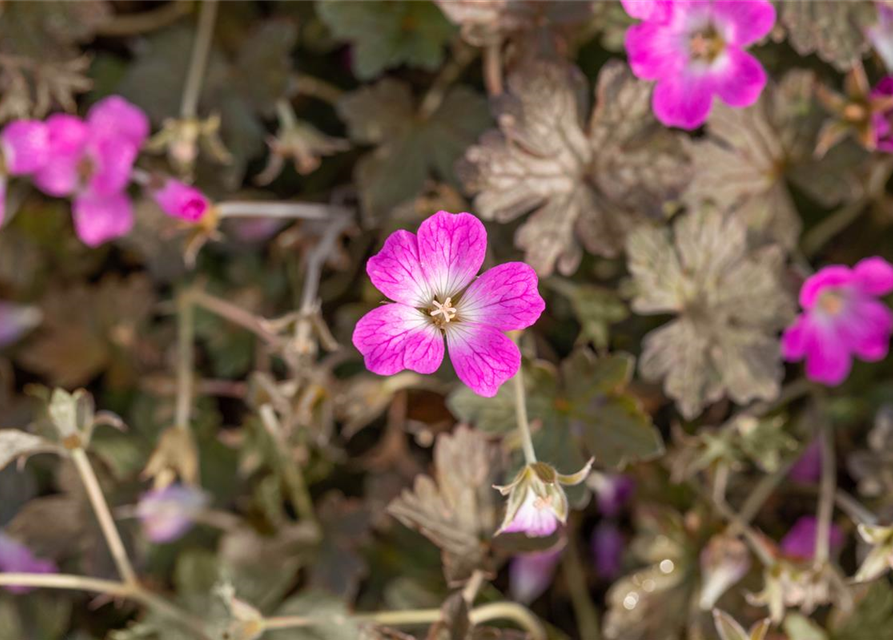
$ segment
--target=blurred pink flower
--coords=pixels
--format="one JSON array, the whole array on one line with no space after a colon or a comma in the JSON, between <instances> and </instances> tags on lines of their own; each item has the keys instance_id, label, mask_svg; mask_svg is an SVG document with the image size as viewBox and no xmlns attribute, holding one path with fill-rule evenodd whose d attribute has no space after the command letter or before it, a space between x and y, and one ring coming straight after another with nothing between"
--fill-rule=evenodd
<instances>
[{"instance_id":1,"label":"blurred pink flower","mask_svg":"<svg viewBox=\"0 0 893 640\"><path fill-rule=\"evenodd\" d=\"M48 129L44 123L36 120L18 120L11 123L5 127L0 135L0 145L3 155L4 173L8 175L24 175L32 173L45 165L49 158L49 134Z\"/></svg>"},{"instance_id":2,"label":"blurred pink flower","mask_svg":"<svg viewBox=\"0 0 893 640\"><path fill-rule=\"evenodd\" d=\"M625 42L630 64L634 74L641 79L657 81L653 96L653 110L658 120L667 125L691 130L706 122L715 95L735 109L755 104L767 81L766 73L760 63L743 49L767 35L775 24L776 14L774 7L768 0L674 0L649 6L643 1L625 0L624 5L630 15L644 21L628 29Z\"/></svg>"},{"instance_id":3,"label":"blurred pink flower","mask_svg":"<svg viewBox=\"0 0 893 640\"><path fill-rule=\"evenodd\" d=\"M874 148L879 151L887 153L893 153L893 125L891 121L893 117L893 109L880 106L871 113L871 135L873 136ZM886 76L879 81L872 90L870 98L872 102L879 103L885 100L889 101L893 100L893 76Z\"/></svg>"},{"instance_id":4,"label":"blurred pink flower","mask_svg":"<svg viewBox=\"0 0 893 640\"><path fill-rule=\"evenodd\" d=\"M791 468L789 472L789 477L794 481L803 484L814 484L821 478L822 464L821 444L818 439L814 439L806 448L800 457Z\"/></svg>"},{"instance_id":5,"label":"blurred pink flower","mask_svg":"<svg viewBox=\"0 0 893 640\"><path fill-rule=\"evenodd\" d=\"M621 573L624 547L625 543L622 533L616 523L611 521L601 521L592 532L591 545L596 572L601 578L611 581Z\"/></svg>"},{"instance_id":6,"label":"blurred pink flower","mask_svg":"<svg viewBox=\"0 0 893 640\"><path fill-rule=\"evenodd\" d=\"M779 546L782 553L787 557L795 560L804 561L810 560L814 557L817 533L817 519L813 516L804 516L799 519L784 537ZM832 523L830 529L829 540L832 553L839 551L844 542L844 534L836 524Z\"/></svg>"},{"instance_id":7,"label":"blurred pink flower","mask_svg":"<svg viewBox=\"0 0 893 640\"><path fill-rule=\"evenodd\" d=\"M202 218L210 206L208 198L198 189L175 179L166 179L161 187L157 189L149 189L150 195L166 215L190 222L196 222Z\"/></svg>"},{"instance_id":8,"label":"blurred pink flower","mask_svg":"<svg viewBox=\"0 0 893 640\"><path fill-rule=\"evenodd\" d=\"M27 333L39 325L42 320L42 313L38 307L0 301L0 347L4 347L18 341Z\"/></svg>"},{"instance_id":9,"label":"blurred pink flower","mask_svg":"<svg viewBox=\"0 0 893 640\"><path fill-rule=\"evenodd\" d=\"M57 572L57 565L52 561L35 557L29 548L6 535L0 531L0 573L22 573L47 574ZM26 593L32 590L31 588L15 586L9 586L4 588L13 593Z\"/></svg>"},{"instance_id":10,"label":"blurred pink flower","mask_svg":"<svg viewBox=\"0 0 893 640\"><path fill-rule=\"evenodd\" d=\"M529 537L546 537L553 534L566 517L556 511L560 506L555 504L550 498L538 494L533 490L527 489L522 502L510 522L503 526L497 533L524 533Z\"/></svg>"},{"instance_id":11,"label":"blurred pink flower","mask_svg":"<svg viewBox=\"0 0 893 640\"><path fill-rule=\"evenodd\" d=\"M840 384L849 376L853 354L864 361L877 361L886 357L893 323L893 314L888 307L875 298L893 292L893 266L880 257L865 258L852 268L836 265L826 267L807 279L800 291L800 303L804 311L782 335L781 347L784 358L789 361L806 360L806 374L809 379L833 386Z\"/></svg>"},{"instance_id":12,"label":"blurred pink flower","mask_svg":"<svg viewBox=\"0 0 893 640\"><path fill-rule=\"evenodd\" d=\"M445 353L444 339L449 347L450 357L458 377L476 393L488 397L495 396L501 384L517 373L521 360L519 349L503 332L528 328L538 319L545 305L537 290L538 280L533 268L518 262L502 264L476 276L484 261L487 240L484 225L474 216L467 213L454 214L442 211L424 221L416 234L401 229L387 239L381 251L367 261L367 272L376 288L396 302L382 305L369 312L358 322L353 335L353 343L363 356L368 370L381 375L391 375L406 369L425 374L434 373L440 366Z\"/></svg>"},{"instance_id":13,"label":"blurred pink flower","mask_svg":"<svg viewBox=\"0 0 893 640\"><path fill-rule=\"evenodd\" d=\"M529 604L538 598L546 591L553 580L561 555L561 549L553 549L542 552L519 555L514 557L509 567L510 592L514 600L524 604Z\"/></svg>"},{"instance_id":14,"label":"blurred pink flower","mask_svg":"<svg viewBox=\"0 0 893 640\"><path fill-rule=\"evenodd\" d=\"M76 232L84 243L93 246L127 233L133 225L133 208L125 191L130 179L134 161L149 132L148 119L141 110L120 97L112 96L99 102L91 108L85 120L66 114L54 114L46 120L47 137L45 150L48 155L46 162L34 171L33 180L36 186L46 194L58 197L73 197L73 213Z\"/></svg>"},{"instance_id":15,"label":"blurred pink flower","mask_svg":"<svg viewBox=\"0 0 893 640\"><path fill-rule=\"evenodd\" d=\"M156 543L166 543L175 541L184 535L193 527L196 516L206 507L208 497L200 489L174 484L164 488L153 490L143 495L136 508L136 515L140 519L144 533L149 540Z\"/></svg>"}]
</instances>

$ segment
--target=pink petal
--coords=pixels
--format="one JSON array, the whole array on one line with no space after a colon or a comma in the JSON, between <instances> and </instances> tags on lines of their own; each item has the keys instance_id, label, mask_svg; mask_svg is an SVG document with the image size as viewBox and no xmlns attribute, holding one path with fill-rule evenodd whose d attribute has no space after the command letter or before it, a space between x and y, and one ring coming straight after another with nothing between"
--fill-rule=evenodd
<instances>
[{"instance_id":1,"label":"pink petal","mask_svg":"<svg viewBox=\"0 0 893 640\"><path fill-rule=\"evenodd\" d=\"M672 6L671 0L621 0L621 3L629 16L637 19L649 21L657 21L661 22L666 20L670 17Z\"/></svg>"},{"instance_id":2,"label":"pink petal","mask_svg":"<svg viewBox=\"0 0 893 640\"><path fill-rule=\"evenodd\" d=\"M823 383L829 386L836 386L843 382L849 375L852 363L851 355L844 341L833 326L821 326L816 323L814 331L808 334L810 338L807 345L806 362L806 374L809 379Z\"/></svg>"},{"instance_id":3,"label":"pink petal","mask_svg":"<svg viewBox=\"0 0 893 640\"><path fill-rule=\"evenodd\" d=\"M545 308L545 304L538 291L538 280L535 271L527 264L515 262L500 265L485 272L471 284L463 295L459 304L458 313L462 320L490 325L504 331L525 329L535 323Z\"/></svg>"},{"instance_id":4,"label":"pink petal","mask_svg":"<svg viewBox=\"0 0 893 640\"><path fill-rule=\"evenodd\" d=\"M853 280L860 290L867 294L878 296L885 295L893 291L893 266L881 257L871 257L862 260L853 267Z\"/></svg>"},{"instance_id":5,"label":"pink petal","mask_svg":"<svg viewBox=\"0 0 893 640\"><path fill-rule=\"evenodd\" d=\"M724 38L729 44L740 46L750 45L768 35L776 22L776 12L774 6L766 0L720 0L712 3L712 11L715 23L721 31Z\"/></svg>"},{"instance_id":6,"label":"pink petal","mask_svg":"<svg viewBox=\"0 0 893 640\"><path fill-rule=\"evenodd\" d=\"M210 205L209 201L201 191L196 188L174 179L168 179L161 188L150 192L153 199L167 215L191 222L196 222L202 218Z\"/></svg>"},{"instance_id":7,"label":"pink petal","mask_svg":"<svg viewBox=\"0 0 893 640\"><path fill-rule=\"evenodd\" d=\"M717 93L722 100L731 107L740 108L750 106L756 102L767 82L767 76L761 64L751 55L735 48L729 48L726 53L724 63L721 69L714 73Z\"/></svg>"},{"instance_id":8,"label":"pink petal","mask_svg":"<svg viewBox=\"0 0 893 640\"><path fill-rule=\"evenodd\" d=\"M883 304L873 299L862 299L853 303L852 307L840 320L838 332L857 356L866 361L879 361L886 357L893 325L893 313Z\"/></svg>"},{"instance_id":9,"label":"pink petal","mask_svg":"<svg viewBox=\"0 0 893 640\"><path fill-rule=\"evenodd\" d=\"M406 369L425 374L434 373L440 366L444 353L444 341L441 331L418 309L398 303L381 305L368 313L357 323L353 336L353 344L364 357L366 368L379 375L392 375Z\"/></svg>"},{"instance_id":10,"label":"pink petal","mask_svg":"<svg viewBox=\"0 0 893 640\"><path fill-rule=\"evenodd\" d=\"M76 233L81 240L89 246L94 247L107 241L127 234L133 226L134 220L133 208L129 198L123 193L107 195L102 195L91 192L78 195L74 200L72 209Z\"/></svg>"},{"instance_id":11,"label":"pink petal","mask_svg":"<svg viewBox=\"0 0 893 640\"><path fill-rule=\"evenodd\" d=\"M499 532L504 533L524 533L529 537L547 537L556 531L559 521L552 509L547 506L538 508L535 504L535 497L531 491L512 521Z\"/></svg>"},{"instance_id":12,"label":"pink petal","mask_svg":"<svg viewBox=\"0 0 893 640\"><path fill-rule=\"evenodd\" d=\"M138 148L123 138L110 137L95 139L88 145L88 154L92 162L92 173L89 180L90 189L99 194L112 194L123 190L129 183L134 162L138 153Z\"/></svg>"},{"instance_id":13,"label":"pink petal","mask_svg":"<svg viewBox=\"0 0 893 640\"><path fill-rule=\"evenodd\" d=\"M445 211L440 211L423 222L418 230L418 254L425 280L434 293L442 297L454 296L463 290L477 274L482 266L486 251L486 231L482 223L474 216L468 213L453 214Z\"/></svg>"},{"instance_id":14,"label":"pink petal","mask_svg":"<svg viewBox=\"0 0 893 640\"><path fill-rule=\"evenodd\" d=\"M480 396L494 397L501 385L518 371L521 361L521 354L516 345L503 333L493 326L467 322L449 325L446 335L451 360L459 379Z\"/></svg>"},{"instance_id":15,"label":"pink petal","mask_svg":"<svg viewBox=\"0 0 893 640\"><path fill-rule=\"evenodd\" d=\"M111 96L97 102L89 111L86 120L93 137L108 138L106 137L122 138L138 149L148 137L150 130L149 120L142 110L120 96Z\"/></svg>"},{"instance_id":16,"label":"pink petal","mask_svg":"<svg viewBox=\"0 0 893 640\"><path fill-rule=\"evenodd\" d=\"M638 78L646 80L654 80L678 74L684 67L688 59L683 37L663 25L652 22L647 22L631 26L625 36L625 44L631 69Z\"/></svg>"},{"instance_id":17,"label":"pink petal","mask_svg":"<svg viewBox=\"0 0 893 640\"><path fill-rule=\"evenodd\" d=\"M806 356L809 345L811 344L813 328L807 315L802 313L792 325L785 330L782 336L781 343L781 349L784 360L792 362L801 360Z\"/></svg>"},{"instance_id":18,"label":"pink petal","mask_svg":"<svg viewBox=\"0 0 893 640\"><path fill-rule=\"evenodd\" d=\"M5 165L8 175L21 175L33 172L45 164L49 158L50 138L47 126L43 122L32 120L20 120L11 123L4 128L1 137Z\"/></svg>"},{"instance_id":19,"label":"pink petal","mask_svg":"<svg viewBox=\"0 0 893 640\"><path fill-rule=\"evenodd\" d=\"M0 176L0 226L2 226L5 221L6 205L7 184L7 180L5 176Z\"/></svg>"},{"instance_id":20,"label":"pink petal","mask_svg":"<svg viewBox=\"0 0 893 640\"><path fill-rule=\"evenodd\" d=\"M49 139L49 156L46 163L35 172L33 179L36 186L46 194L58 197L70 195L78 188L80 182L79 165L82 161L85 147L88 141L89 132L86 126L79 118L65 114L56 114L49 117L46 122Z\"/></svg>"},{"instance_id":21,"label":"pink petal","mask_svg":"<svg viewBox=\"0 0 893 640\"><path fill-rule=\"evenodd\" d=\"M819 296L825 288L832 287L839 287L848 285L853 281L854 277L852 271L847 267L839 265L834 265L825 267L807 279L802 286L799 296L800 305L805 309L811 309L815 304Z\"/></svg>"},{"instance_id":22,"label":"pink petal","mask_svg":"<svg viewBox=\"0 0 893 640\"><path fill-rule=\"evenodd\" d=\"M653 108L656 119L668 126L675 126L689 130L697 128L705 122L711 109L715 83L709 74L696 74L682 73L663 78L656 85L653 96Z\"/></svg>"},{"instance_id":23,"label":"pink petal","mask_svg":"<svg viewBox=\"0 0 893 640\"><path fill-rule=\"evenodd\" d=\"M509 568L510 591L513 599L524 604L528 604L532 602L545 592L553 580L561 554L561 548L547 551L516 556L512 561Z\"/></svg>"},{"instance_id":24,"label":"pink petal","mask_svg":"<svg viewBox=\"0 0 893 640\"><path fill-rule=\"evenodd\" d=\"M398 230L389 236L380 252L369 259L367 263L367 272L374 286L389 298L397 302L414 307L421 308L429 306L434 298L434 294L425 279L419 259L418 243L415 235L405 230Z\"/></svg>"}]
</instances>

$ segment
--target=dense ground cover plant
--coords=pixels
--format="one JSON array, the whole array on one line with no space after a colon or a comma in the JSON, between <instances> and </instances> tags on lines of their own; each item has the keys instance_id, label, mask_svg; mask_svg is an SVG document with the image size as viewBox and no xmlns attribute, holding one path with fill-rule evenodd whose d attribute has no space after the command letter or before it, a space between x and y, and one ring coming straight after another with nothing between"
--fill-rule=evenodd
<instances>
[{"instance_id":1,"label":"dense ground cover plant","mask_svg":"<svg viewBox=\"0 0 893 640\"><path fill-rule=\"evenodd\" d=\"M893 4L879 0L470 0L262 2L84 0L75 2L4 2L0 14L0 640L521 640L822 640L893 639L893 364L890 360L893 196Z\"/></svg>"}]
</instances>

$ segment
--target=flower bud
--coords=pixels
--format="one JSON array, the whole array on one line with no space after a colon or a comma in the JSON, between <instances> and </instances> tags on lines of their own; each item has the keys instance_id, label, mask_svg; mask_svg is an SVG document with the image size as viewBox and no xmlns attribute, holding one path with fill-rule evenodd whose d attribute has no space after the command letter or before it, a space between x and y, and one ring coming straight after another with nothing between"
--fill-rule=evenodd
<instances>
[{"instance_id":1,"label":"flower bud","mask_svg":"<svg viewBox=\"0 0 893 640\"><path fill-rule=\"evenodd\" d=\"M158 205L167 215L190 222L196 222L201 219L210 207L210 203L208 199L201 191L196 188L174 179L167 179L161 188L150 191L151 196Z\"/></svg>"}]
</instances>

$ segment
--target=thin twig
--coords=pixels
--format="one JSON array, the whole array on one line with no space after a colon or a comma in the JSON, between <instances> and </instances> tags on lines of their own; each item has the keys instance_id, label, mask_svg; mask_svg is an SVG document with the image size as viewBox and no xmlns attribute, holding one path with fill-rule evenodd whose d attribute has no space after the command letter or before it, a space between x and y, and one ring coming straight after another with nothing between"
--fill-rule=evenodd
<instances>
[{"instance_id":1,"label":"thin twig","mask_svg":"<svg viewBox=\"0 0 893 640\"><path fill-rule=\"evenodd\" d=\"M294 82L297 92L302 95L316 98L333 105L337 103L343 95L344 91L338 87L324 80L299 72L294 77Z\"/></svg>"},{"instance_id":2,"label":"thin twig","mask_svg":"<svg viewBox=\"0 0 893 640\"><path fill-rule=\"evenodd\" d=\"M174 621L195 633L197 638L206 639L207 635L201 622L165 599L137 585L73 575L57 574L0 573L0 586L15 586L93 592L117 598L128 599L141 604Z\"/></svg>"},{"instance_id":3,"label":"thin twig","mask_svg":"<svg viewBox=\"0 0 893 640\"><path fill-rule=\"evenodd\" d=\"M826 563L830 556L830 532L837 484L835 448L831 428L827 421L823 418L821 422L821 432L822 474L820 484L820 492L817 513L817 526L815 546L815 564L820 566Z\"/></svg>"},{"instance_id":4,"label":"thin twig","mask_svg":"<svg viewBox=\"0 0 893 640\"><path fill-rule=\"evenodd\" d=\"M501 43L497 42L489 45L483 50L483 76L488 95L492 97L500 95L504 92L502 74Z\"/></svg>"},{"instance_id":5,"label":"thin twig","mask_svg":"<svg viewBox=\"0 0 893 640\"><path fill-rule=\"evenodd\" d=\"M271 332L263 319L239 307L206 292L195 289L188 294L193 302L200 307L252 332L273 348L281 347L281 340L275 333Z\"/></svg>"},{"instance_id":6,"label":"thin twig","mask_svg":"<svg viewBox=\"0 0 893 640\"><path fill-rule=\"evenodd\" d=\"M477 50L460 42L457 47L455 54L443 68L422 100L419 109L419 117L424 120L431 116L441 105L450 87L459 77L467 67L477 56Z\"/></svg>"},{"instance_id":7,"label":"thin twig","mask_svg":"<svg viewBox=\"0 0 893 640\"><path fill-rule=\"evenodd\" d=\"M78 447L71 450L71 457L85 487L90 501L121 578L128 585L137 585L136 574L132 566L121 538L87 454L83 448Z\"/></svg>"},{"instance_id":8,"label":"thin twig","mask_svg":"<svg viewBox=\"0 0 893 640\"><path fill-rule=\"evenodd\" d=\"M175 420L175 426L181 429L188 430L191 422L191 411L194 393L194 344L195 322L194 305L189 291L179 294L178 301L178 335L177 386Z\"/></svg>"},{"instance_id":9,"label":"thin twig","mask_svg":"<svg viewBox=\"0 0 893 640\"><path fill-rule=\"evenodd\" d=\"M835 492L835 502L840 509L844 512L857 524L876 525L879 521L879 517L850 494L843 490L838 488Z\"/></svg>"},{"instance_id":10,"label":"thin twig","mask_svg":"<svg viewBox=\"0 0 893 640\"><path fill-rule=\"evenodd\" d=\"M186 0L174 0L153 9L137 13L119 14L99 25L96 31L97 35L113 37L129 36L153 31L172 24L189 13L192 3Z\"/></svg>"},{"instance_id":11,"label":"thin twig","mask_svg":"<svg viewBox=\"0 0 893 640\"><path fill-rule=\"evenodd\" d=\"M264 404L259 411L261 421L274 443L274 448L282 475L289 490L289 495L292 503L301 520L312 523L317 523L317 520L310 491L303 474L298 465L287 455L288 447L283 437L280 423L272 405Z\"/></svg>"},{"instance_id":12,"label":"thin twig","mask_svg":"<svg viewBox=\"0 0 893 640\"><path fill-rule=\"evenodd\" d=\"M209 58L218 6L218 0L204 0L200 5L199 21L182 97L180 114L182 118L195 118Z\"/></svg>"}]
</instances>

